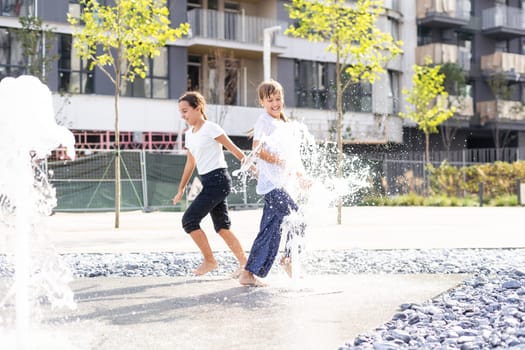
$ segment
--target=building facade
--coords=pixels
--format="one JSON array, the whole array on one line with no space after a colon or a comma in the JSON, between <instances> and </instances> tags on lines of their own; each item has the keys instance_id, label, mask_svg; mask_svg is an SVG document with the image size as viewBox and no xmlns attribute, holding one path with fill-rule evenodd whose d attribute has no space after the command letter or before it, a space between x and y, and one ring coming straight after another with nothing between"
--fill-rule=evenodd
<instances>
[{"instance_id":1,"label":"building facade","mask_svg":"<svg viewBox=\"0 0 525 350\"><path fill-rule=\"evenodd\" d=\"M264 77L266 71L284 86L287 115L303 121L318 140L335 140L335 57L325 52L325 45L287 36L283 33L291 23L283 0L167 0L173 26L186 21L191 25L189 35L168 45L150 62L147 77L124 86L120 106L121 145L132 148L181 148L184 125L177 111L177 99L185 90L199 90L208 100L208 118L220 124L233 139L244 148L251 147L247 134L260 112L255 89ZM379 148L393 146L417 150L423 147L421 133L410 122L399 118L397 113L406 109L401 92L402 88L410 88L413 64L424 62L424 57L430 56L435 64L454 62L461 66L467 83L456 103L461 107L455 117L447 122L440 134L431 136L432 147L454 149L501 146L525 146L524 114L521 110L523 98L525 32L523 8L525 1L468 0L384 0L385 13L377 23L381 30L404 42L404 53L388 64L386 73L374 84L362 83L351 86L346 93L343 137L346 144ZM27 61L13 28L20 27L19 17L37 15L56 35L50 51L45 53L57 58L46 73L46 82L53 92L57 120L75 133L79 148L111 148L114 139L113 84L97 69L90 71L86 62L77 57L72 42L72 29L67 20L67 14L78 15L81 10L77 0L0 0L0 78L27 73Z\"/></svg>"},{"instance_id":2,"label":"building facade","mask_svg":"<svg viewBox=\"0 0 525 350\"><path fill-rule=\"evenodd\" d=\"M457 63L465 76L465 89L457 92L458 111L453 119L447 121L441 129L440 138L434 135L433 146L455 149L471 148L506 147L524 147L525 138L524 77L525 71L525 1L517 0L458 0L454 1L424 0L417 2L417 33L416 64L424 64L425 57L430 56L435 64Z\"/></svg>"}]
</instances>

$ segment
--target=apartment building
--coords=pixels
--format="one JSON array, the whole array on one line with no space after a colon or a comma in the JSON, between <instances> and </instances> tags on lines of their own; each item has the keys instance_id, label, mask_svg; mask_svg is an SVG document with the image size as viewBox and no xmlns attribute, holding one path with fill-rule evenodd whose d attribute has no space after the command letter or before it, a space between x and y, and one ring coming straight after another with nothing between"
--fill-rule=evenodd
<instances>
[{"instance_id":1,"label":"apartment building","mask_svg":"<svg viewBox=\"0 0 525 350\"><path fill-rule=\"evenodd\" d=\"M188 36L166 46L159 57L152 59L147 77L125 85L120 102L121 142L124 148L177 149L182 147L181 134L186 127L179 117L176 100L185 90L200 90L208 100L208 117L222 125L228 134L243 147L248 148L250 143L246 136L260 112L255 89L267 74L284 85L287 114L304 122L318 140L334 140L336 119L334 83L335 57L325 52L325 45L287 36L283 32L292 23L284 6L289 0L168 0L172 25L188 21L191 29ZM429 54L437 65L451 61L461 65L467 78L467 95L461 98L461 107L455 117L446 123L446 130L431 139L433 147L457 149L494 146L494 136L508 143L499 146L524 146L525 142L521 104L523 100L524 41L523 8L525 1L467 0L384 0L385 13L378 22L379 28L404 42L404 54L389 63L385 74L374 84L362 83L351 86L344 97L345 108L343 138L347 145L396 145L410 149L422 149L421 134L413 124L396 116L405 108L401 88L410 87L413 64L422 62ZM81 10L78 0L0 0L0 77L25 74L27 64L18 41L12 30L20 25L17 17L36 14L56 33L56 41L48 55L58 55L47 75L47 85L53 91L57 120L75 132L79 148L111 148L114 141L113 86L106 76L96 69L89 72L86 62L77 57L72 42L72 29L67 22L67 13L78 14ZM496 77L504 83L505 94L493 95L489 82Z\"/></svg>"},{"instance_id":2,"label":"apartment building","mask_svg":"<svg viewBox=\"0 0 525 350\"><path fill-rule=\"evenodd\" d=\"M288 114L305 122L318 140L334 139L335 111L335 94L333 90L335 58L326 53L324 45L290 37L282 34L291 23L282 0L259 1L255 0L170 0L168 4L172 23L190 22L191 31L188 36L165 47L160 56L150 61L150 71L146 78L125 85L121 102L121 143L124 147L173 148L181 147L181 140L178 136L185 128L178 115L176 99L186 90L200 90L209 101L208 118L221 124L230 136L246 147L250 147L245 133L251 129L260 111L255 92L257 84L264 79L265 68L269 75L283 83ZM86 63L76 56L72 43L72 29L67 22L67 13L78 14L81 10L77 0L0 0L0 77L25 74L27 64L16 36L11 29L20 26L17 17L35 14L57 33L55 45L49 55L58 55L58 59L47 73L47 84L54 93L57 120L75 132L79 147L110 148L113 141L113 86L106 76L96 69L90 72ZM345 143L403 143L402 120L395 116L401 107L400 90L405 76L402 71L409 69L414 60L411 54L390 63L387 74L376 84L357 84L351 87L345 98ZM396 39L411 33L414 37L411 41L415 43L415 16L411 31L403 25L404 16L397 1L384 1L388 12L378 23L384 31L390 31Z\"/></svg>"},{"instance_id":3,"label":"apartment building","mask_svg":"<svg viewBox=\"0 0 525 350\"><path fill-rule=\"evenodd\" d=\"M442 130L440 139L436 134L433 139L433 145L438 148L442 147L454 149L499 147L525 147L525 109L524 105L525 59L525 0L422 0L417 2L417 23L418 33L416 53L416 64L424 64L425 57L430 56L435 64L457 63L461 67L466 78L466 88L455 117L447 122Z\"/></svg>"}]
</instances>

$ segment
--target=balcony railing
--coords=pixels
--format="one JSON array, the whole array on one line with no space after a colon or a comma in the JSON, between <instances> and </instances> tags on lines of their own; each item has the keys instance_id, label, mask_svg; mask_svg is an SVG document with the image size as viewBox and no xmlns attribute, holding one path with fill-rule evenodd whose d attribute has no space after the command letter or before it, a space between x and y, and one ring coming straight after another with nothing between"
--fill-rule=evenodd
<instances>
[{"instance_id":1,"label":"balcony railing","mask_svg":"<svg viewBox=\"0 0 525 350\"><path fill-rule=\"evenodd\" d=\"M275 19L251 16L240 14L203 9L195 9L188 12L188 21L190 24L190 38L194 38L199 37L211 39L226 40L259 45L263 43L263 29L281 24L282 30L286 29L287 24L284 22L280 22Z\"/></svg>"},{"instance_id":2,"label":"balcony railing","mask_svg":"<svg viewBox=\"0 0 525 350\"><path fill-rule=\"evenodd\" d=\"M525 27L525 13L522 9L518 8L500 5L495 7L483 10L482 15L482 29L485 30L490 29L496 27L504 27L511 28L519 30L523 30Z\"/></svg>"},{"instance_id":3,"label":"balcony railing","mask_svg":"<svg viewBox=\"0 0 525 350\"><path fill-rule=\"evenodd\" d=\"M439 15L463 20L468 21L470 17L470 2L465 0L422 0L417 2L417 17L419 19L438 14Z\"/></svg>"},{"instance_id":4,"label":"balcony railing","mask_svg":"<svg viewBox=\"0 0 525 350\"><path fill-rule=\"evenodd\" d=\"M474 115L474 109L473 98L469 96L455 96L449 95L448 98L450 104L456 107L456 111L455 115L459 117L470 117Z\"/></svg>"},{"instance_id":5,"label":"balcony railing","mask_svg":"<svg viewBox=\"0 0 525 350\"><path fill-rule=\"evenodd\" d=\"M35 14L34 5L35 0L0 0L0 16L8 16L15 17L26 16Z\"/></svg>"},{"instance_id":6,"label":"balcony railing","mask_svg":"<svg viewBox=\"0 0 525 350\"><path fill-rule=\"evenodd\" d=\"M496 52L490 55L486 55L481 57L481 67L482 71L486 71L492 73L502 73L521 74L525 74L525 55L510 53L500 52Z\"/></svg>"},{"instance_id":7,"label":"balcony railing","mask_svg":"<svg viewBox=\"0 0 525 350\"><path fill-rule=\"evenodd\" d=\"M497 100L490 101L481 101L476 104L478 113L480 114L480 120L482 125L489 121L499 120L512 121L521 121L525 120L525 108L523 104L519 101Z\"/></svg>"},{"instance_id":8,"label":"balcony railing","mask_svg":"<svg viewBox=\"0 0 525 350\"><path fill-rule=\"evenodd\" d=\"M433 64L442 64L451 62L453 63L457 62L465 71L470 71L470 60L471 54L469 49L464 47L459 47L455 45L440 43L427 44L429 45L419 46L416 49L416 63L419 65L424 65L426 57L430 57Z\"/></svg>"}]
</instances>

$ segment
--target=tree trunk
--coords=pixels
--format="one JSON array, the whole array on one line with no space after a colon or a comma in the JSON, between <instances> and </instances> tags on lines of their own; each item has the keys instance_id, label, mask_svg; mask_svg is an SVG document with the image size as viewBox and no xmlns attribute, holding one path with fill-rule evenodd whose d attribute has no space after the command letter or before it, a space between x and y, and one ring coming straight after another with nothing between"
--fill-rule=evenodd
<instances>
[{"instance_id":1,"label":"tree trunk","mask_svg":"<svg viewBox=\"0 0 525 350\"><path fill-rule=\"evenodd\" d=\"M430 163L429 146L429 133L425 131L425 154L424 171L425 177L424 186L425 196L428 196L429 192L429 182L428 173L427 168L428 170L428 164Z\"/></svg>"},{"instance_id":2,"label":"tree trunk","mask_svg":"<svg viewBox=\"0 0 525 350\"><path fill-rule=\"evenodd\" d=\"M115 93L114 100L115 126L115 228L119 228L120 226L121 193L120 162L120 140L119 117L119 110L118 106L119 104L120 88L121 80L120 63L117 63L115 73ZM120 50L117 55L118 62L120 62Z\"/></svg>"},{"instance_id":3,"label":"tree trunk","mask_svg":"<svg viewBox=\"0 0 525 350\"><path fill-rule=\"evenodd\" d=\"M337 120L337 170L336 175L337 179L341 179L343 174L342 175L343 147L342 127L343 111L342 95L343 93L342 88L341 73L342 73L340 60L340 56L339 51L337 51L336 62L336 98ZM337 201L337 223L339 226L342 222L342 198L339 194Z\"/></svg>"}]
</instances>

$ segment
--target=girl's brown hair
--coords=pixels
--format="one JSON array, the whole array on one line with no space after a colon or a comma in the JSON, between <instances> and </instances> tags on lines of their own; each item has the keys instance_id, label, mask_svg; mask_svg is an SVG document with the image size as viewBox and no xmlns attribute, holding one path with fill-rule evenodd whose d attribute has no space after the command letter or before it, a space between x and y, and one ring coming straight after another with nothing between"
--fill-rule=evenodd
<instances>
[{"instance_id":1,"label":"girl's brown hair","mask_svg":"<svg viewBox=\"0 0 525 350\"><path fill-rule=\"evenodd\" d=\"M280 94L283 101L283 107L284 105L284 92L283 88L281 84L274 80L270 79L259 84L258 88L257 88L259 100L262 101L266 98L268 98L275 94ZM289 120L281 109L280 115L280 119L286 122Z\"/></svg>"},{"instance_id":2,"label":"girl's brown hair","mask_svg":"<svg viewBox=\"0 0 525 350\"><path fill-rule=\"evenodd\" d=\"M201 113L206 121L208 119L205 113L206 101L204 97L198 92L194 91L190 91L183 94L183 95L179 97L178 102L186 101L193 109L200 109Z\"/></svg>"}]
</instances>

